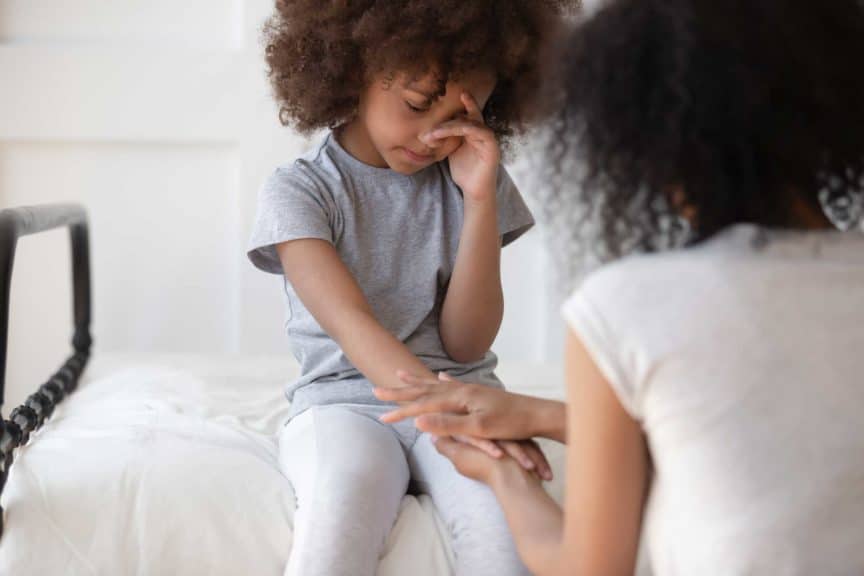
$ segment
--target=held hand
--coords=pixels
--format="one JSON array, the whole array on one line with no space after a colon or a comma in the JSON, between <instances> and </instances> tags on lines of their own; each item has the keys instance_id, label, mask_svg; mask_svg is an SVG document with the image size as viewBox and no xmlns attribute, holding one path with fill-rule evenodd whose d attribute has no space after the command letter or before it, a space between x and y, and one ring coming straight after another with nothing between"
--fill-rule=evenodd
<instances>
[{"instance_id":1,"label":"held hand","mask_svg":"<svg viewBox=\"0 0 864 576\"><path fill-rule=\"evenodd\" d=\"M407 385L399 388L376 388L374 394L381 400L397 402L404 405L382 416L382 421L390 423L413 417L417 418L415 423L420 430L439 436L465 435L481 438L519 440L534 436L532 402L530 397L510 393L498 388L474 384L466 384L453 379L442 372L438 380L418 377L403 371L398 371L397 375Z\"/></svg>"},{"instance_id":2,"label":"held hand","mask_svg":"<svg viewBox=\"0 0 864 576\"><path fill-rule=\"evenodd\" d=\"M539 445L531 439L516 441L499 441L498 443L504 451L524 469L531 472L533 476L540 480L551 481L553 477L551 466Z\"/></svg>"},{"instance_id":3,"label":"held hand","mask_svg":"<svg viewBox=\"0 0 864 576\"><path fill-rule=\"evenodd\" d=\"M466 117L443 123L421 137L428 146L433 148L439 146L441 140L452 137L459 137L462 141L459 147L448 156L451 175L455 183L460 187L467 202L482 203L494 200L497 181L497 175L500 158L500 148L494 133L484 122L481 110L473 96L464 91L461 98L467 112Z\"/></svg>"},{"instance_id":4,"label":"held hand","mask_svg":"<svg viewBox=\"0 0 864 576\"><path fill-rule=\"evenodd\" d=\"M514 460L525 470L529 472L537 479L551 481L553 477L550 464L538 444L534 440L511 441L493 441L463 436L453 436L452 439L459 443L474 447L496 460L500 460L505 454Z\"/></svg>"},{"instance_id":5,"label":"held hand","mask_svg":"<svg viewBox=\"0 0 864 576\"><path fill-rule=\"evenodd\" d=\"M539 481L540 477L535 470L528 471L515 460L509 457L500 459L494 459L484 452L471 445L459 441L450 437L437 437L434 441L437 450L451 461L459 473L467 477L484 483L491 486L500 477L506 474L516 474L525 475Z\"/></svg>"},{"instance_id":6,"label":"held hand","mask_svg":"<svg viewBox=\"0 0 864 576\"><path fill-rule=\"evenodd\" d=\"M527 408L530 398L508 393L502 390L474 384L464 384L451 378L442 372L437 380L418 378L401 371L397 374L408 386L401 388L376 388L375 393L378 399L409 403L381 417L382 422L391 423L416 416L415 425L421 430L437 436L449 436L463 443L471 444L497 459L505 453L544 480L552 480L551 467L536 442L524 438L531 435L528 424L531 419L531 410ZM501 438L493 443L489 438ZM520 420L524 420L525 424L519 425Z\"/></svg>"}]
</instances>

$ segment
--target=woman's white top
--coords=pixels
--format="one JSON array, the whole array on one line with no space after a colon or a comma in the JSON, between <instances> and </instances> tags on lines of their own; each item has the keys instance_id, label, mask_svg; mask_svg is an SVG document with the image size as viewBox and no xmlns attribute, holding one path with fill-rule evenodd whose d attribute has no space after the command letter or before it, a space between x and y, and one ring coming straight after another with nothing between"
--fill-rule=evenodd
<instances>
[{"instance_id":1,"label":"woman's white top","mask_svg":"<svg viewBox=\"0 0 864 576\"><path fill-rule=\"evenodd\" d=\"M691 249L629 258L603 268L589 277L563 307L566 320L588 349L626 411L642 424L656 470L643 532L654 575L864 575L864 237L861 233L772 231L740 224Z\"/></svg>"}]
</instances>

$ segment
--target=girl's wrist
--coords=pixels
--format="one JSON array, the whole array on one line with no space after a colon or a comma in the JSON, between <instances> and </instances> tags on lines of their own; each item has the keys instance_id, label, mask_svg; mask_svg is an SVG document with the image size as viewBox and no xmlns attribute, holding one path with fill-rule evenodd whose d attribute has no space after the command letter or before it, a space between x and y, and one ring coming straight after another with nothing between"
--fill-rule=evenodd
<instances>
[{"instance_id":1,"label":"girl's wrist","mask_svg":"<svg viewBox=\"0 0 864 576\"><path fill-rule=\"evenodd\" d=\"M463 189L463 199L466 210L471 209L485 209L496 206L496 182L497 178L488 179L484 178L483 180L489 180L478 185L474 188L468 189Z\"/></svg>"},{"instance_id":2,"label":"girl's wrist","mask_svg":"<svg viewBox=\"0 0 864 576\"><path fill-rule=\"evenodd\" d=\"M465 216L466 220L472 218L478 218L497 217L497 199L494 193L490 194L472 195L465 193L463 200Z\"/></svg>"},{"instance_id":3,"label":"girl's wrist","mask_svg":"<svg viewBox=\"0 0 864 576\"><path fill-rule=\"evenodd\" d=\"M495 467L489 479L489 483L490 487L499 499L513 492L520 493L524 491L533 483L539 482L533 475L514 459L507 457L495 463Z\"/></svg>"}]
</instances>

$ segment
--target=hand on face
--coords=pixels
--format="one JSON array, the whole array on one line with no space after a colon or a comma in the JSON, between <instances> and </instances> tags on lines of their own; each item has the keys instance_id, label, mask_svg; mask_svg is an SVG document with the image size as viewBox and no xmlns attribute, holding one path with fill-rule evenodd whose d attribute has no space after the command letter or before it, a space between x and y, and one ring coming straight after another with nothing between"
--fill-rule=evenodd
<instances>
[{"instance_id":1,"label":"hand on face","mask_svg":"<svg viewBox=\"0 0 864 576\"><path fill-rule=\"evenodd\" d=\"M466 201L480 203L494 200L497 181L497 173L500 160L500 148L494 133L484 122L482 113L474 97L469 92L462 92L461 99L467 114L462 118L452 120L439 125L419 138L430 148L437 148L446 138L459 137L462 143L447 157L452 178L462 190Z\"/></svg>"}]
</instances>

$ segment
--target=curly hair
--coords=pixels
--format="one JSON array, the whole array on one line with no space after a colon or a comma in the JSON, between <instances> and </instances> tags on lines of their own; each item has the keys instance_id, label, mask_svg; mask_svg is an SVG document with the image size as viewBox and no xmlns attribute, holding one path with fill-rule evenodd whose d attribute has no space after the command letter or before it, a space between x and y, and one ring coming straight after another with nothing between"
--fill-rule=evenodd
<instances>
[{"instance_id":1,"label":"curly hair","mask_svg":"<svg viewBox=\"0 0 864 576\"><path fill-rule=\"evenodd\" d=\"M434 70L442 95L447 80L481 69L493 71L497 77L497 84L484 109L485 121L502 141L522 130L531 107L527 105L540 84L542 55L546 41L557 29L558 17L578 5L578 0L277 0L274 13L264 28L268 73L280 110L280 121L304 133L323 128L333 128L355 116L361 93L376 74L398 72L421 75Z\"/></svg>"},{"instance_id":2,"label":"curly hair","mask_svg":"<svg viewBox=\"0 0 864 576\"><path fill-rule=\"evenodd\" d=\"M864 192L864 11L859 0L804 1L795 0L612 0L574 29L562 45L560 82L553 101L556 111L544 150L550 184L539 206L566 235L568 257L599 263L636 251L652 251L702 241L731 224L748 222L769 227L796 227L795 203L826 213L837 224L851 226L860 222ZM586 243L585 232L594 225L596 237ZM682 206L695 217L682 219Z\"/></svg>"}]
</instances>

